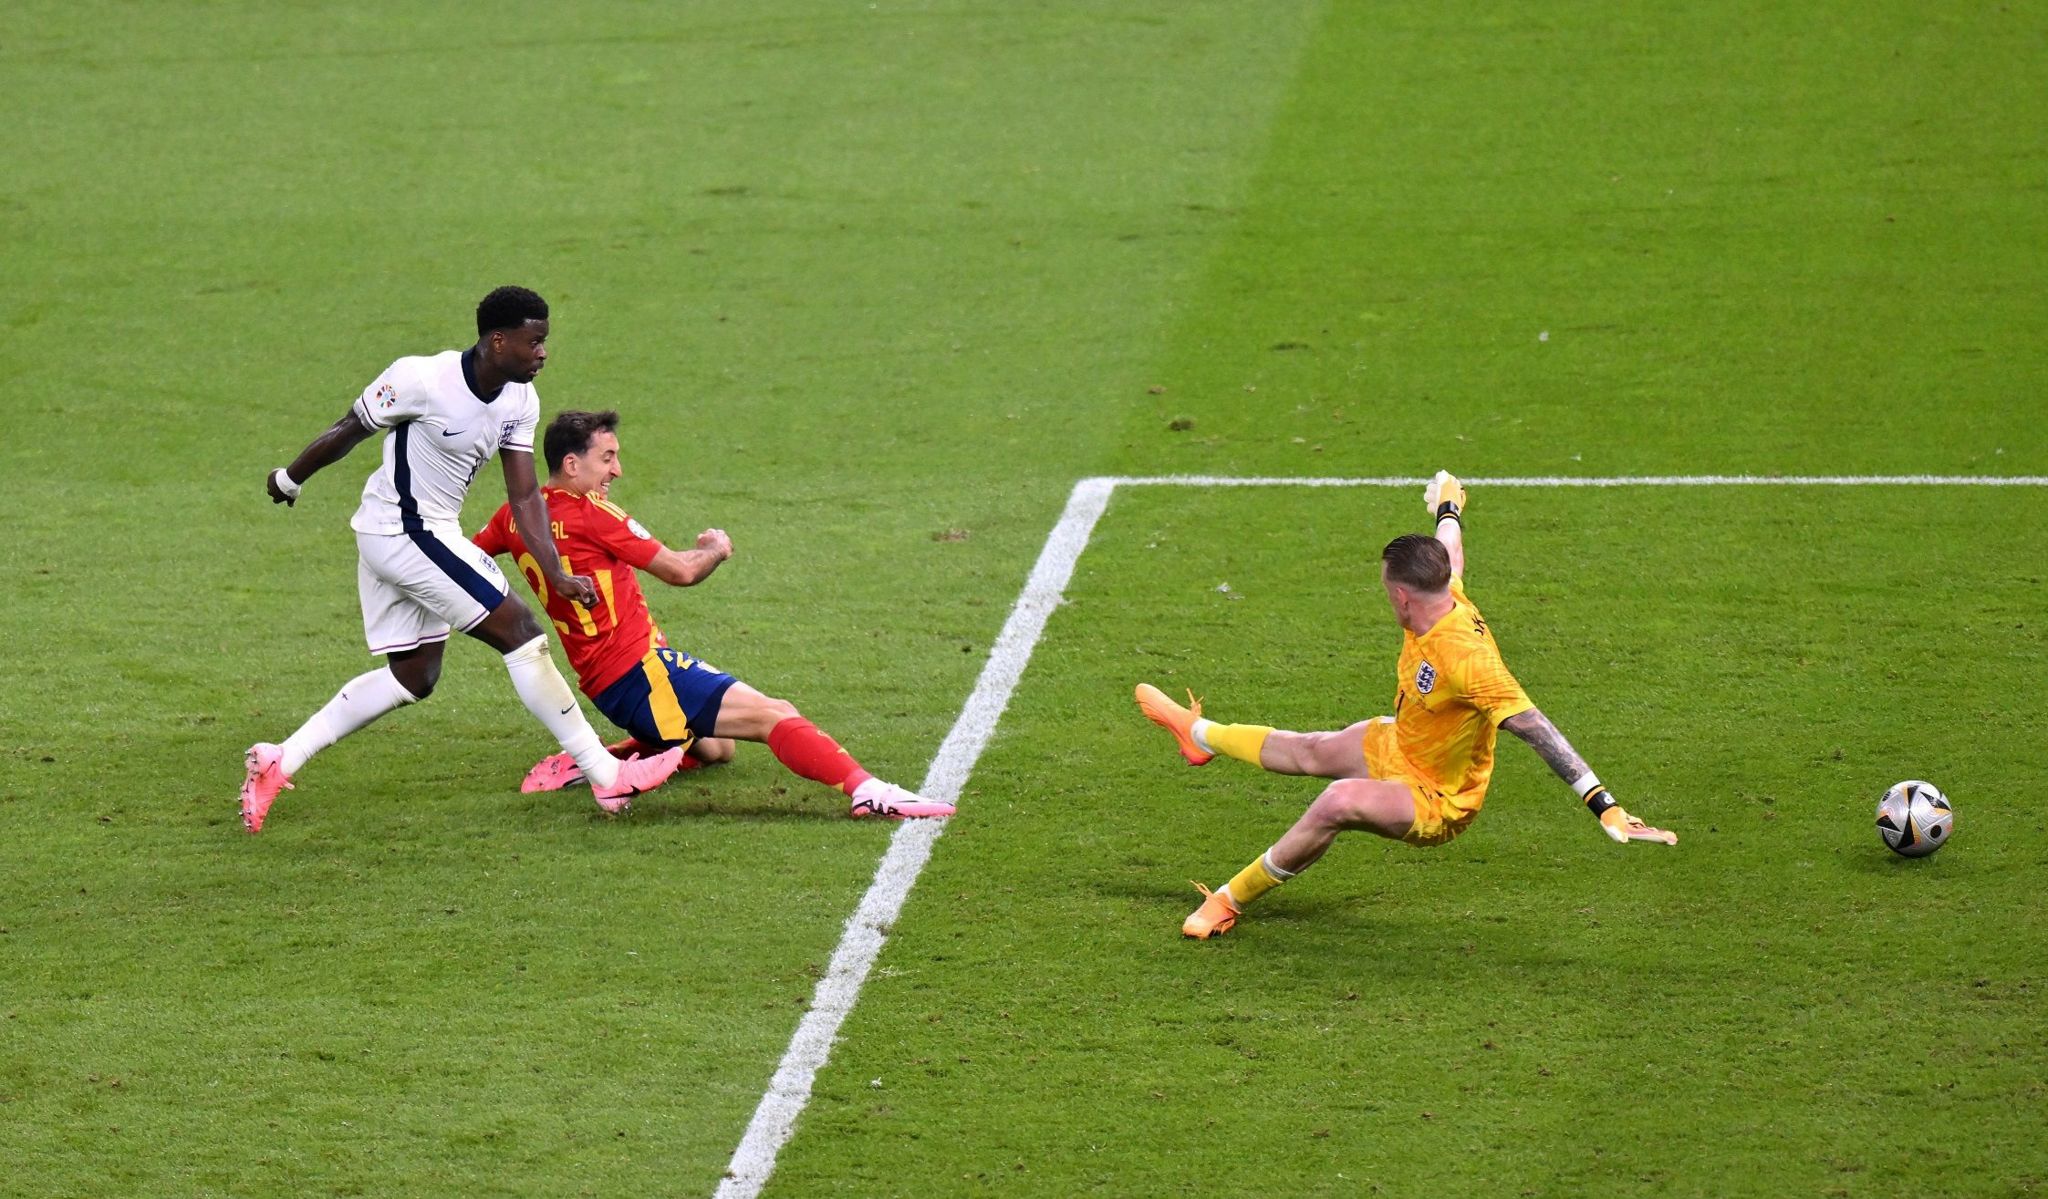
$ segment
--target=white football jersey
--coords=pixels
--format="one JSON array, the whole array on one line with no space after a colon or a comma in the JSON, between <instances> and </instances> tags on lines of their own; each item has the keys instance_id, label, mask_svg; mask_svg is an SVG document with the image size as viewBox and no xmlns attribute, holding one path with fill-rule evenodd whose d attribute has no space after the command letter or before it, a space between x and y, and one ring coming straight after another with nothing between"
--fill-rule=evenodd
<instances>
[{"instance_id":1,"label":"white football jersey","mask_svg":"<svg viewBox=\"0 0 2048 1199\"><path fill-rule=\"evenodd\" d=\"M428 529L460 533L461 509L470 483L501 448L532 452L539 413L538 395L531 384L509 383L488 403L477 398L464 375L462 351L451 350L430 356L400 358L381 374L354 403L355 415L372 428L389 430L383 441L382 464L367 480L350 527L362 533L391 534Z\"/></svg>"}]
</instances>

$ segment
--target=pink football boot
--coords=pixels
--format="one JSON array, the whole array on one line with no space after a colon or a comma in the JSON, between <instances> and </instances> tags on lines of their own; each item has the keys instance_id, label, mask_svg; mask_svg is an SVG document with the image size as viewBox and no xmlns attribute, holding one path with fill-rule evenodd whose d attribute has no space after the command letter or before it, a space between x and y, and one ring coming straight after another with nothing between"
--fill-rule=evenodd
<instances>
[{"instance_id":1,"label":"pink football boot","mask_svg":"<svg viewBox=\"0 0 2048 1199\"><path fill-rule=\"evenodd\" d=\"M281 791L293 787L281 768L282 751L280 746L269 743L257 743L248 749L245 756L246 777L240 792L240 812L246 831L252 834L259 832L275 799Z\"/></svg>"},{"instance_id":2,"label":"pink football boot","mask_svg":"<svg viewBox=\"0 0 2048 1199\"><path fill-rule=\"evenodd\" d=\"M684 756L683 748L678 746L649 757L637 756L622 762L615 783L609 788L592 787L593 796L600 807L609 814L623 814L628 808L633 796L659 786L676 772Z\"/></svg>"},{"instance_id":3,"label":"pink football boot","mask_svg":"<svg viewBox=\"0 0 2048 1199\"><path fill-rule=\"evenodd\" d=\"M572 756L565 752L545 757L531 769L522 782L520 790L524 793L557 791L585 781L584 775ZM642 748L641 743L631 737L606 747L614 757L623 761L638 756ZM678 772L691 770L706 764L687 753L677 765Z\"/></svg>"},{"instance_id":4,"label":"pink football boot","mask_svg":"<svg viewBox=\"0 0 2048 1199\"><path fill-rule=\"evenodd\" d=\"M570 754L562 752L544 758L529 771L521 783L520 789L522 793L546 792L560 790L570 785L584 781L583 773Z\"/></svg>"}]
</instances>

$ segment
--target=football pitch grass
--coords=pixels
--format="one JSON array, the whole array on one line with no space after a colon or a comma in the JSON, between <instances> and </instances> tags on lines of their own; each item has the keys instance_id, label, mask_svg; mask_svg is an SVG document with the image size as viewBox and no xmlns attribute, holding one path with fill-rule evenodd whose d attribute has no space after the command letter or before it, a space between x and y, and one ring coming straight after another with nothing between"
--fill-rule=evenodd
<instances>
[{"instance_id":1,"label":"football pitch grass","mask_svg":"<svg viewBox=\"0 0 2048 1199\"><path fill-rule=\"evenodd\" d=\"M916 784L957 716L1075 480L1108 475L2048 474L2041 15L2019 6L1590 6L1126 4L290 8L24 5L0 45L0 314L14 431L0 727L0 1195L707 1195L714 1190L891 836L750 747L606 820L581 796L521 797L516 779L548 746L485 650L454 646L440 692L320 756L252 839L232 811L242 748L284 735L363 665L346 522L373 448L316 479L292 512L265 504L259 484L395 356L461 345L469 306L498 282L534 285L557 310L542 406L622 408L626 507L671 541L723 525L739 555L700 589L652 597L671 639L801 707L885 778ZM1486 811L1461 839L1428 852L1352 837L1215 943L1182 943L1180 917L1287 826L1316 787L1225 761L1190 771L1129 703L1133 681L1196 690L1222 718L1321 728L1384 711L1398 639L1372 566L1379 544L1424 522L1412 489L1119 487L898 920L763 1194L2033 1194L2048 1186L2048 915L2043 914L2048 489L1963 487L1474 489L1468 582L1520 680L1634 811L1681 834L1678 847L1614 846L1521 745L1505 742ZM1870 823L1877 794L1902 777L1932 778L1956 801L1956 845L1917 863L1884 852ZM469 524L494 506L495 468L478 481Z\"/></svg>"}]
</instances>

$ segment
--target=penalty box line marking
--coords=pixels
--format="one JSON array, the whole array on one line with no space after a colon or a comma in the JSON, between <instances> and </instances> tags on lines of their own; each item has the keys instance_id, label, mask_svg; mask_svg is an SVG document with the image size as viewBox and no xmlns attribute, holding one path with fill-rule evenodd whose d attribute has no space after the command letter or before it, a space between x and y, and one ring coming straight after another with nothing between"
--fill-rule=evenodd
<instances>
[{"instance_id":1,"label":"penalty box line marking","mask_svg":"<svg viewBox=\"0 0 2048 1199\"><path fill-rule=\"evenodd\" d=\"M810 1098L817 1072L826 1064L837 1036L947 821L916 820L900 823L866 893L845 926L844 933L716 1191L717 1199L757 1199ZM1428 481L1419 477L1336 478L1167 475L1090 477L1077 481L996 641L973 690L931 764L921 791L934 799L956 801L995 728L1112 495L1119 486L1260 487L1421 487ZM1815 476L1698 475L1589 477L1553 476L1466 479L1473 486L1521 488L1577 488L1709 486L1979 486L2048 487L2048 476L1947 476L1925 475Z\"/></svg>"},{"instance_id":2,"label":"penalty box line marking","mask_svg":"<svg viewBox=\"0 0 2048 1199\"><path fill-rule=\"evenodd\" d=\"M915 820L900 823L863 899L845 927L844 934L715 1194L721 1199L755 1199L767 1181L810 1096L816 1073L826 1062L837 1034L947 821ZM928 770L921 792L934 799L955 801L1005 709L1052 611L1057 607L1076 564L1112 494L1116 480L1091 477L1076 483L995 643L974 688Z\"/></svg>"}]
</instances>

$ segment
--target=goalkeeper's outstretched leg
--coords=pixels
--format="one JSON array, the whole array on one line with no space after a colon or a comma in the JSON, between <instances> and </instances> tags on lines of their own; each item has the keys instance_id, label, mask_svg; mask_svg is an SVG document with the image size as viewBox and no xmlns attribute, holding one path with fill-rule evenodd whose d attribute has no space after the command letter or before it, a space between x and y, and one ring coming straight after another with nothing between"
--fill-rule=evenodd
<instances>
[{"instance_id":1,"label":"goalkeeper's outstretched leg","mask_svg":"<svg viewBox=\"0 0 2048 1199\"><path fill-rule=\"evenodd\" d=\"M1378 577L1404 641L1395 672L1394 714L1331 732L1293 733L1261 725L1221 724L1204 718L1198 700L1183 707L1149 684L1138 684L1135 698L1146 717L1172 733L1184 759L1199 766L1223 754L1276 772L1333 779L1282 838L1220 888L1202 890L1205 902L1182 923L1185 936L1206 939L1230 930L1245 905L1314 864L1342 831L1367 831L1418 846L1442 845L1471 825L1488 793L1498 732L1504 731L1528 744L1599 820L1603 833L1618 842L1676 843L1677 834L1650 826L1626 812L1508 671L1489 626L1464 590L1466 489L1458 478L1440 470L1424 487L1431 532L1398 535L1380 551Z\"/></svg>"},{"instance_id":2,"label":"goalkeeper's outstretched leg","mask_svg":"<svg viewBox=\"0 0 2048 1199\"><path fill-rule=\"evenodd\" d=\"M1320 732L1292 732L1261 725L1219 723L1203 718L1201 702L1190 694L1190 704L1184 708L1150 683L1139 683L1134 698L1144 716L1172 733L1182 756L1192 765L1205 765L1219 752L1276 773L1337 779L1365 777L1368 772L1362 748L1368 721L1339 730Z\"/></svg>"}]
</instances>

